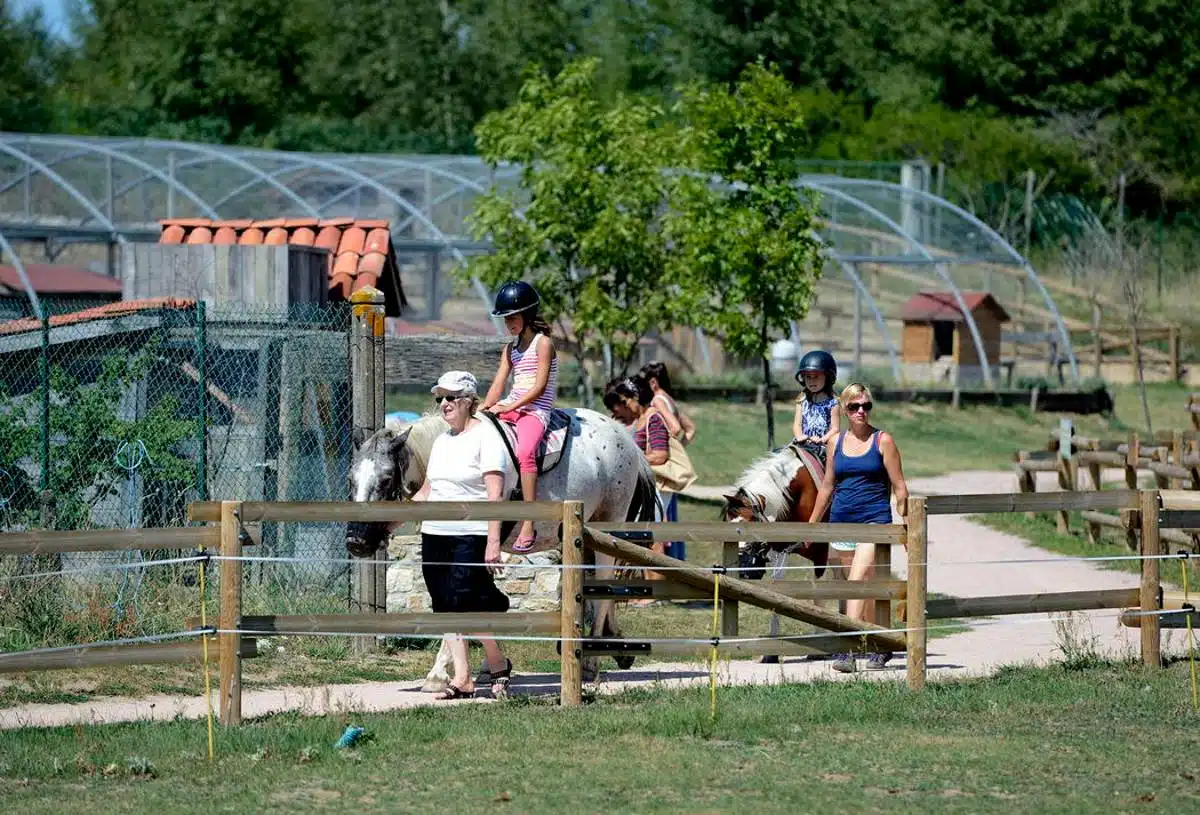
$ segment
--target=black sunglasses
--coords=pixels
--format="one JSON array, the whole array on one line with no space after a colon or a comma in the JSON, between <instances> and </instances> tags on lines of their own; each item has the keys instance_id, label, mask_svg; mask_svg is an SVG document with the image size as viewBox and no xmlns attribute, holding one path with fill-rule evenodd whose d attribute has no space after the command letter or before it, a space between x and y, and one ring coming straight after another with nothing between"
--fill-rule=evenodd
<instances>
[{"instance_id":1,"label":"black sunglasses","mask_svg":"<svg viewBox=\"0 0 1200 815\"><path fill-rule=\"evenodd\" d=\"M846 406L847 413L854 413L859 411L870 412L873 408L873 402L869 401L859 402L848 403Z\"/></svg>"},{"instance_id":2,"label":"black sunglasses","mask_svg":"<svg viewBox=\"0 0 1200 815\"><path fill-rule=\"evenodd\" d=\"M439 395L434 397L435 404L441 405L443 401L449 400L452 401L460 399L467 398L467 397L461 395L457 396L443 395Z\"/></svg>"}]
</instances>

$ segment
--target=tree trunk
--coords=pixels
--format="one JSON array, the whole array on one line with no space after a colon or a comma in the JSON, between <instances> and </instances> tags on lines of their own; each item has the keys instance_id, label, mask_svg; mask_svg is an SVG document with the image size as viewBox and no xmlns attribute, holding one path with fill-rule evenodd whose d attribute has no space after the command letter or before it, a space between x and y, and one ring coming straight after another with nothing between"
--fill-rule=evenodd
<instances>
[{"instance_id":1,"label":"tree trunk","mask_svg":"<svg viewBox=\"0 0 1200 815\"><path fill-rule=\"evenodd\" d=\"M765 314L762 319L761 330L761 353L764 389L764 402L766 410L767 424L767 449L772 450L775 446L775 423L770 362L767 352L768 348L767 341L767 322Z\"/></svg>"},{"instance_id":2,"label":"tree trunk","mask_svg":"<svg viewBox=\"0 0 1200 815\"><path fill-rule=\"evenodd\" d=\"M1142 355L1140 347L1140 335L1135 317L1130 323L1131 337L1131 353L1136 372L1145 423L1148 435L1153 436L1152 421L1148 402L1148 398L1144 376L1144 368Z\"/></svg>"}]
</instances>

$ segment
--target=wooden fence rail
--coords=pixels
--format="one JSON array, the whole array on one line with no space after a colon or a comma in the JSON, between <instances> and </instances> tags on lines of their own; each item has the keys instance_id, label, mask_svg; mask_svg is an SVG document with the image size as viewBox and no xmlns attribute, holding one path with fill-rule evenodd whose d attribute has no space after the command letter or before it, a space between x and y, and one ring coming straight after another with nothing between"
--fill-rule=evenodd
<instances>
[{"instance_id":1,"label":"wooden fence rail","mask_svg":"<svg viewBox=\"0 0 1200 815\"><path fill-rule=\"evenodd\" d=\"M218 635L211 639L220 660L219 709L223 724L241 722L241 659L254 654L254 636L341 634L441 634L466 631L559 636L562 653L562 705L581 704L583 656L646 654L677 655L710 653L710 642L584 641L583 600L652 597L708 600L716 588L722 608L721 639L738 637L738 605L747 603L818 626L830 634L778 636L750 642L718 642L719 655L808 654L863 649L907 653L907 684L917 690L926 683L927 619L1117 608L1132 609L1125 624L1139 626L1144 662L1159 665L1160 619L1143 613L1164 607L1157 558L1167 526L1200 511L1200 492L1115 490L1102 492L910 497L906 526L805 524L584 524L582 503L394 504L390 506L329 502L230 502L193 504L190 517L215 520L218 526L179 530L119 530L120 534L28 532L0 537L11 551L121 551L155 541L153 548L183 548L216 542L227 559L220 560ZM465 614L243 615L241 578L244 523L273 520L336 522L351 520L392 521L444 518L561 520L563 541L560 611L545 613ZM1118 510L1140 528L1140 550L1144 555L1140 588L969 598L928 599L928 517L935 514ZM839 540L867 538L883 544L876 553L890 554L892 545L907 544L907 579L890 579L890 559L881 557L883 578L858 584L787 581L758 584L658 554L606 531L648 531L654 539L723 541L723 563L735 565L739 540ZM196 661L202 642L196 639L0 655L0 672L44 670L82 666ZM598 579L583 570L585 547L612 555L625 563L664 571L667 580ZM815 605L814 601L858 598L877 601L879 624L864 623ZM892 631L891 603L906 602L905 632ZM1181 620L1195 608L1171 598Z\"/></svg>"}]
</instances>

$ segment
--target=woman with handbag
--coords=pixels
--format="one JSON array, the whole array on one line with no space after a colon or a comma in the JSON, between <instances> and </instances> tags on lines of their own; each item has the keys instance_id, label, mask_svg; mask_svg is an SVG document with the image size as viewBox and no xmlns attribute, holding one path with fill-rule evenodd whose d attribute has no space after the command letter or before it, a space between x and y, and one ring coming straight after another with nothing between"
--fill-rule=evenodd
<instances>
[{"instance_id":1,"label":"woman with handbag","mask_svg":"<svg viewBox=\"0 0 1200 815\"><path fill-rule=\"evenodd\" d=\"M639 373L647 382L653 395L651 406L659 410L673 439L677 440L682 447L692 443L696 434L696 426L689 416L682 411L676 402L669 372L665 364L660 361L655 361L645 364ZM669 522L678 522L678 491L665 490L663 494L665 519ZM686 549L683 541L672 541L666 543L666 555L682 560L686 559ZM670 460L675 460L678 456L672 455Z\"/></svg>"}]
</instances>

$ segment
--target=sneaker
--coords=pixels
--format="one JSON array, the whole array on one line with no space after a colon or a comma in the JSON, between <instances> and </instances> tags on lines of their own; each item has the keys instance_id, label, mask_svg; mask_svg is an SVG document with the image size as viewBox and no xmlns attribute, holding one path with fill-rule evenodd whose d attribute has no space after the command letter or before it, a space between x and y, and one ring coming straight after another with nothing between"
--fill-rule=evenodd
<instances>
[{"instance_id":1,"label":"sneaker","mask_svg":"<svg viewBox=\"0 0 1200 815\"><path fill-rule=\"evenodd\" d=\"M837 655L831 666L833 670L843 673L853 673L857 671L857 665L853 654L846 653Z\"/></svg>"},{"instance_id":2,"label":"sneaker","mask_svg":"<svg viewBox=\"0 0 1200 815\"><path fill-rule=\"evenodd\" d=\"M877 671L885 670L888 662L892 659L892 653L873 653L868 656L866 670Z\"/></svg>"}]
</instances>

